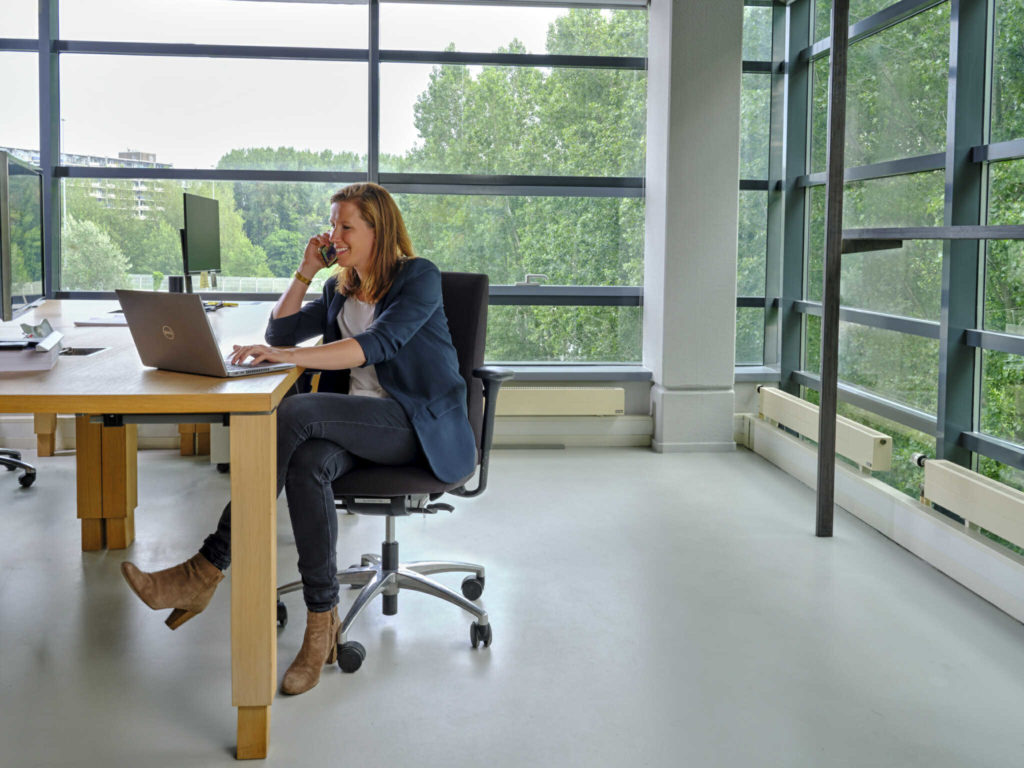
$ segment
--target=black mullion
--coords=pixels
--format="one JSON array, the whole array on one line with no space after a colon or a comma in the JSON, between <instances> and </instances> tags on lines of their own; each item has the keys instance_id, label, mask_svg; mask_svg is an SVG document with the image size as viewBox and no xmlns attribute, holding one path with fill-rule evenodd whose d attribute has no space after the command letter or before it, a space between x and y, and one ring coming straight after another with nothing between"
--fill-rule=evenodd
<instances>
[{"instance_id":1,"label":"black mullion","mask_svg":"<svg viewBox=\"0 0 1024 768\"><path fill-rule=\"evenodd\" d=\"M39 0L38 11L39 34L38 41L39 94L40 164L43 176L42 205L42 229L43 257L42 294L50 298L60 281L58 272L60 241L59 234L61 226L59 204L61 195L60 182L54 171L59 162L60 145L59 58L51 43L58 37L58 0Z\"/></svg>"},{"instance_id":2,"label":"black mullion","mask_svg":"<svg viewBox=\"0 0 1024 768\"><path fill-rule=\"evenodd\" d=\"M766 199L765 277L764 297L772 296L773 302L766 307L762 320L763 335L762 364L778 367L780 356L780 316L778 300L780 296L783 271L784 230L786 210L784 189L785 167L785 141L787 68L786 64L788 23L788 9L782 5L774 5L772 12L772 62L779 62L779 66L772 69L769 127L768 185Z\"/></svg>"},{"instance_id":3,"label":"black mullion","mask_svg":"<svg viewBox=\"0 0 1024 768\"><path fill-rule=\"evenodd\" d=\"M877 179L944 169L946 156L944 152L917 156L846 168L844 172L844 183ZM825 172L817 172L799 177L798 185L802 187L821 186L825 184Z\"/></svg>"},{"instance_id":4,"label":"black mullion","mask_svg":"<svg viewBox=\"0 0 1024 768\"><path fill-rule=\"evenodd\" d=\"M379 139L380 117L380 39L379 0L369 0L368 17L368 42L369 46L368 63L368 137L367 174L369 181L379 182Z\"/></svg>"},{"instance_id":5,"label":"black mullion","mask_svg":"<svg viewBox=\"0 0 1024 768\"><path fill-rule=\"evenodd\" d=\"M802 366L803 320L793 303L803 298L805 240L807 228L807 192L799 187L798 180L809 169L811 68L809 62L799 60L798 52L809 42L811 31L811 0L799 0L787 8L787 35L786 50L788 89L784 142L784 220L780 278L771 289L770 295L778 295L778 350L781 388L790 394L799 395L799 384L790 377Z\"/></svg>"},{"instance_id":6,"label":"black mullion","mask_svg":"<svg viewBox=\"0 0 1024 768\"><path fill-rule=\"evenodd\" d=\"M947 129L945 227L982 226L984 213L984 167L971 161L970 150L984 141L985 94L987 58L988 3L974 0L951 0L950 19L951 24ZM965 330L978 327L979 311L978 293L981 259L979 242L968 240L952 240L944 245L936 439L936 456L970 468L972 454L961 443L960 434L972 430L975 418L980 368L977 351L964 343Z\"/></svg>"}]
</instances>

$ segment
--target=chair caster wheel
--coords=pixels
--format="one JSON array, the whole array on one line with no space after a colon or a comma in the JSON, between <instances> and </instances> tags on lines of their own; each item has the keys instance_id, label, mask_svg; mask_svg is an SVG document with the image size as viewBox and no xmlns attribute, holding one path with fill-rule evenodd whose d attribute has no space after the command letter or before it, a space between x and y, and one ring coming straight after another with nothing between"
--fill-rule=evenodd
<instances>
[{"instance_id":1,"label":"chair caster wheel","mask_svg":"<svg viewBox=\"0 0 1024 768\"><path fill-rule=\"evenodd\" d=\"M491 644L492 640L491 624L481 625L474 621L471 625L471 641L473 648L477 648L480 643L484 648L488 648Z\"/></svg>"},{"instance_id":2,"label":"chair caster wheel","mask_svg":"<svg viewBox=\"0 0 1024 768\"><path fill-rule=\"evenodd\" d=\"M36 477L35 473L26 473L18 478L19 483L22 487L26 488L30 487L33 483Z\"/></svg>"},{"instance_id":3,"label":"chair caster wheel","mask_svg":"<svg viewBox=\"0 0 1024 768\"><path fill-rule=\"evenodd\" d=\"M461 587L462 594L469 600L474 601L480 598L484 589L485 581L484 577L467 576L463 581Z\"/></svg>"},{"instance_id":4,"label":"chair caster wheel","mask_svg":"<svg viewBox=\"0 0 1024 768\"><path fill-rule=\"evenodd\" d=\"M230 463L217 463L216 468L219 473L225 474L230 472Z\"/></svg>"},{"instance_id":5,"label":"chair caster wheel","mask_svg":"<svg viewBox=\"0 0 1024 768\"><path fill-rule=\"evenodd\" d=\"M277 623L280 628L286 627L288 620L288 615L286 606L282 601L278 600L277 605Z\"/></svg>"},{"instance_id":6,"label":"chair caster wheel","mask_svg":"<svg viewBox=\"0 0 1024 768\"><path fill-rule=\"evenodd\" d=\"M353 673L359 669L366 655L365 648L359 643L355 641L349 641L339 645L337 655L337 663L342 672Z\"/></svg>"}]
</instances>

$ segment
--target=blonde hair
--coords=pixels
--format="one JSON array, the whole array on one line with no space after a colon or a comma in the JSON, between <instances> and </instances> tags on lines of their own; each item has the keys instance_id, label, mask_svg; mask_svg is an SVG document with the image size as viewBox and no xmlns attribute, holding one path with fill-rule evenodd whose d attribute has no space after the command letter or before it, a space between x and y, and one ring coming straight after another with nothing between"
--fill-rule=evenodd
<instances>
[{"instance_id":1,"label":"blonde hair","mask_svg":"<svg viewBox=\"0 0 1024 768\"><path fill-rule=\"evenodd\" d=\"M415 258L410 239L398 206L386 189L375 183L365 182L348 185L332 195L331 203L351 202L358 206L361 218L374 230L374 246L368 273L360 277L354 268L340 267L338 271L337 291L348 297L361 292L366 303L375 303L381 300L389 290L400 267L408 260Z\"/></svg>"}]
</instances>

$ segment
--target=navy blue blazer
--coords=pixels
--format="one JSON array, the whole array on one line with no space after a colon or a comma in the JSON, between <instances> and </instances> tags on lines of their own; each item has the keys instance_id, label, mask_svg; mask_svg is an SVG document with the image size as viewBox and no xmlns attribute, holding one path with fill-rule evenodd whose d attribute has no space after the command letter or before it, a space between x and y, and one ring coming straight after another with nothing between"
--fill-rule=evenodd
<instances>
[{"instance_id":1,"label":"navy blue blazer","mask_svg":"<svg viewBox=\"0 0 1024 768\"><path fill-rule=\"evenodd\" d=\"M372 324L366 331L354 337L363 350L367 365L375 365L379 383L403 409L410 421L433 473L441 482L452 483L468 477L475 469L477 454L475 438L468 419L466 384L459 371L457 355L452 342L442 303L441 274L437 266L424 258L414 258L401 265L390 290L376 305ZM336 291L337 278L332 276L325 284L320 297L303 305L297 314L270 320L265 335L266 343L277 346L291 346L320 334L326 343L341 339L338 318L346 297ZM348 369L321 372L319 391L347 393L349 384Z\"/></svg>"}]
</instances>

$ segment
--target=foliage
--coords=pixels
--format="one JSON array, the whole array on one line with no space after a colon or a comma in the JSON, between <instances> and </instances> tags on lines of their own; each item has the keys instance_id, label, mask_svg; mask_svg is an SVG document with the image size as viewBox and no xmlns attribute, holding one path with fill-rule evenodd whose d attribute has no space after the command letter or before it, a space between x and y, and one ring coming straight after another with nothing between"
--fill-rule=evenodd
<instances>
[{"instance_id":1,"label":"foliage","mask_svg":"<svg viewBox=\"0 0 1024 768\"><path fill-rule=\"evenodd\" d=\"M9 193L10 203L9 220L11 255L12 283L13 293L39 293L42 276L41 257L42 249L39 195L39 182L37 176L12 173L9 178L10 188Z\"/></svg>"},{"instance_id":2,"label":"foliage","mask_svg":"<svg viewBox=\"0 0 1024 768\"><path fill-rule=\"evenodd\" d=\"M645 172L646 73L594 69L436 65L413 108L418 141L404 156L380 156L382 171L535 175L640 176ZM548 275L547 284L586 285L643 285L644 204L640 199L405 194L397 197L418 254L434 260L444 269L486 272L495 284L512 284L529 272ZM150 182L144 196L154 201L142 217L133 215L137 191L132 181L66 181L68 214L95 223L129 259L131 272L180 274L181 190L213 196L220 201L223 272L228 275L291 275L310 236L327 228L329 195L338 185L319 183L236 182L227 184ZM521 307L493 309L487 356L507 360L640 360L640 308ZM573 9L550 26L547 38L548 53L610 55L646 50L647 14L621 10ZM235 148L220 159L218 168L364 171L367 157L349 152L315 151L286 147ZM524 44L513 38L501 52L525 53Z\"/></svg>"},{"instance_id":3,"label":"foliage","mask_svg":"<svg viewBox=\"0 0 1024 768\"><path fill-rule=\"evenodd\" d=\"M66 219L62 237L62 273L65 290L109 290L128 287L128 273L130 260L102 229L94 221L80 221L70 216Z\"/></svg>"}]
</instances>

